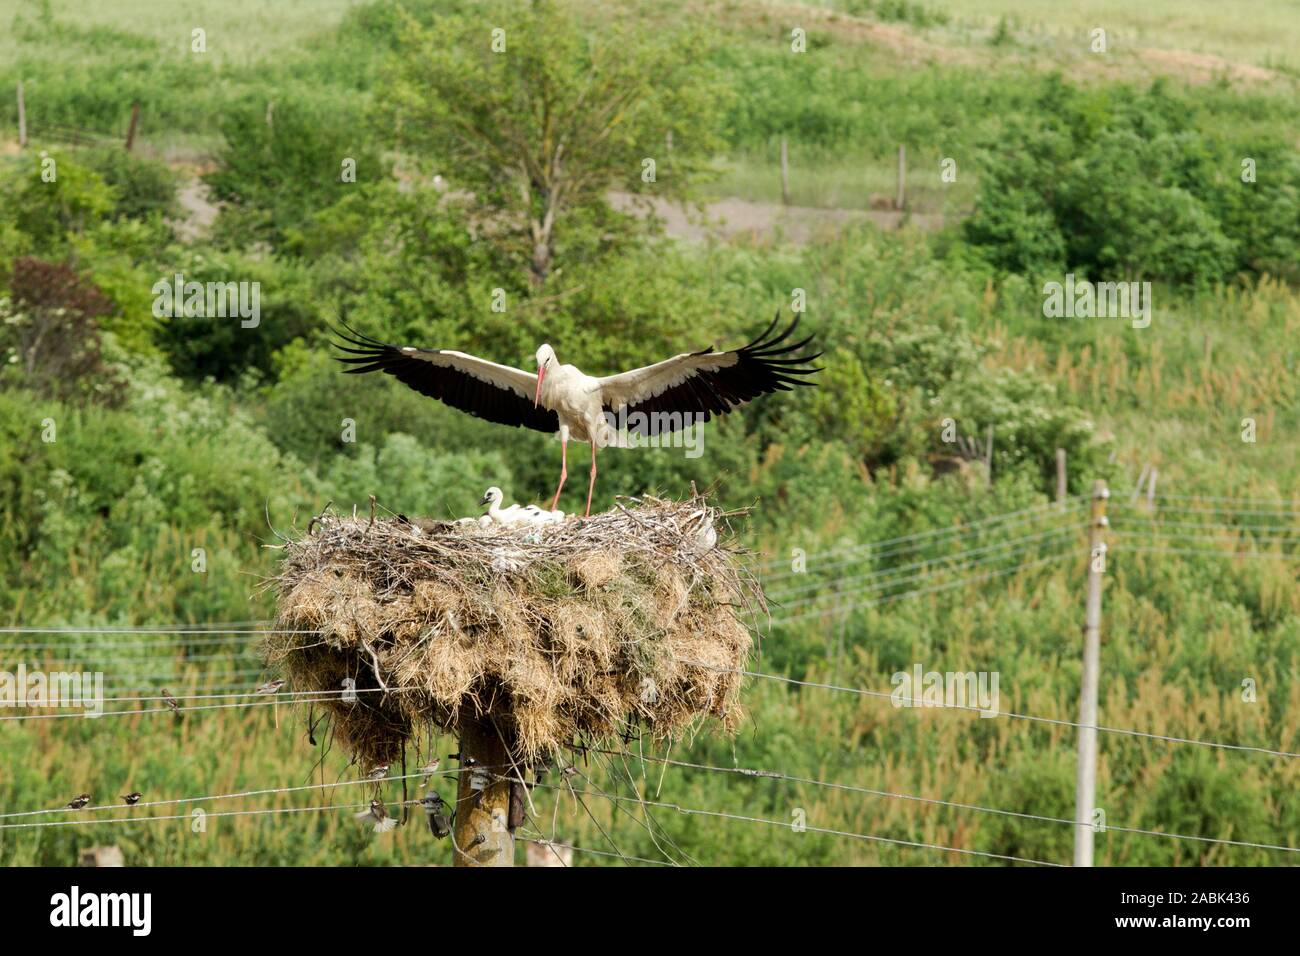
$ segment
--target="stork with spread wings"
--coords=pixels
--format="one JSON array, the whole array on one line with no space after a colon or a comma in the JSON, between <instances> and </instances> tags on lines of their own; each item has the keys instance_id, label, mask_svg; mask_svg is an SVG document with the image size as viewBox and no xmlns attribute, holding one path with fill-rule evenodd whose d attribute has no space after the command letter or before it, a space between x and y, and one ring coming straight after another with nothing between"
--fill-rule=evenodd
<instances>
[{"instance_id":1,"label":"stork with spread wings","mask_svg":"<svg viewBox=\"0 0 1300 956\"><path fill-rule=\"evenodd\" d=\"M652 365L604 377L591 377L572 365L560 364L549 343L536 349L536 374L457 351L388 345L351 329L339 334L346 344L338 345L349 373L385 372L422 394L490 422L557 434L562 444L562 471L551 507L554 511L567 476L567 445L570 440L591 443L591 466L586 511L589 515L596 474L596 447L618 443L625 433L653 438L730 411L762 395L813 384L804 377L822 370L809 364L822 354L797 354L811 342L812 335L791 343L799 319L778 333L779 314L759 337L741 348L718 352L712 348L680 354Z\"/></svg>"}]
</instances>

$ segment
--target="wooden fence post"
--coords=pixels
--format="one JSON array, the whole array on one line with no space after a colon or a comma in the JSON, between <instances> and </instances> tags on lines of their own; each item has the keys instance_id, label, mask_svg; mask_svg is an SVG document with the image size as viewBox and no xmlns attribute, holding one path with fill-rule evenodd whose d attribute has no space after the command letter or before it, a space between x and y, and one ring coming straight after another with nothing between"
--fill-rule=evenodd
<instances>
[{"instance_id":1,"label":"wooden fence post","mask_svg":"<svg viewBox=\"0 0 1300 956\"><path fill-rule=\"evenodd\" d=\"M132 105L131 117L125 143L125 148L128 152L132 151L137 131L140 111L139 103L135 101Z\"/></svg>"}]
</instances>

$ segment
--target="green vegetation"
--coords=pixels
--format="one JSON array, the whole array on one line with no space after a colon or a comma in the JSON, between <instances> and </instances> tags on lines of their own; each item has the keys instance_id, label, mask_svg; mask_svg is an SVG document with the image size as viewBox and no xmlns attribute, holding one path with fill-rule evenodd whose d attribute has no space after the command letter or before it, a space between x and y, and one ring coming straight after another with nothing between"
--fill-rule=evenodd
<instances>
[{"instance_id":1,"label":"green vegetation","mask_svg":"<svg viewBox=\"0 0 1300 956\"><path fill-rule=\"evenodd\" d=\"M683 4L494 6L426 0L228 5L208 11L207 58L190 53L190 15L144 16L135 0L114 0L74 19L61 4L0 3L0 87L26 79L34 142L0 158L0 625L203 623L266 619L277 532L302 528L326 504L437 516L468 515L489 483L517 501L539 501L553 483L559 450L546 435L505 433L377 376L341 376L326 341L337 320L390 340L455 347L520 366L543 339L591 373L636 366L687 347L741 342L803 294L808 325L826 349L820 389L776 397L707 427L701 458L668 448L603 454L599 496L713 486L725 506L758 505L740 529L777 602L757 670L886 692L896 670L998 671L1004 710L1072 719L1076 713L1084 556L1077 509L1008 525L970 523L1050 501L1058 447L1067 450L1071 494L1104 477L1114 489L1101 710L1106 725L1294 751L1300 748L1300 600L1292 542L1300 448L1292 438L1300 408L1300 168L1292 154L1300 123L1291 80L1148 79L1117 52L1118 75L1053 71L1029 25L1051 13L1027 2L992 4L986 34L967 3L839 3L807 12L809 52L793 55L784 15L759 1L720 5L702 25L686 21ZM895 710L885 701L757 680L744 693L751 720L734 741L702 735L671 757L1057 817L1072 817L1074 752L1069 728L935 710ZM0 813L61 804L80 791L161 799L338 779L345 759L307 744L302 713L283 706L165 716L0 722ZM593 760L584 770L602 790L788 822L799 807L813 826L1044 860L1068 859L1071 828L777 780ZM1296 846L1300 835L1296 761L1104 734L1097 796L1110 824ZM796 201L865 209L891 188L894 150L907 143L915 208L945 211L953 222L933 233L854 224L799 248L764 238L691 244L609 204L607 192L779 199L774 160L781 136L790 139ZM190 837L186 821L118 828L128 863L353 865L428 861L427 836L411 827L377 839L340 812L214 820L207 835ZM661 811L654 819L694 859L717 864L996 862ZM176 695L255 685L249 659L185 635L158 650L88 635L58 645L105 667L117 687L166 686ZM661 857L635 806L588 799L598 825L569 798L538 788L538 824L586 847ZM1149 329L1119 319L1045 318L1042 285L1069 270L1095 280L1151 279L1155 313ZM1167 520L1236 526L1240 547L1273 557L1231 558L1232 542L1129 538L1152 525L1127 499L1144 464L1158 466L1160 492L1209 496ZM554 157L539 102L605 141L565 170L592 176L558 205L542 262L531 240L551 182L527 169ZM973 548L1003 549L999 578L962 582L979 570L922 580L961 585L875 605L868 575ZM1267 851L1111 833L1097 838L1104 865L1284 863ZM260 321L154 313L154 284L180 273L189 281L260 283ZM0 831L0 863L65 863L103 833L74 827ZM145 118L138 150L68 147L42 135L40 120L112 131L136 99ZM595 74L627 117L611 128L578 106L574 91ZM210 231L181 228L198 172L222 207ZM484 53L499 18L519 51L543 36L551 53L488 61ZM994 444L993 480L944 439L948 428ZM966 531L889 555L844 548L960 526ZM526 167L514 177L470 146L478 137ZM311 791L257 806L314 806L328 801ZM1154 6L1147 29L1180 37ZM641 179L643 157L659 158L655 183ZM1237 515L1215 497L1258 500ZM1265 50L1247 36L1218 51ZM946 157L957 159L956 183L939 178ZM487 139L448 126L471 117ZM1256 182L1242 182L1242 159L1255 159Z\"/></svg>"}]
</instances>

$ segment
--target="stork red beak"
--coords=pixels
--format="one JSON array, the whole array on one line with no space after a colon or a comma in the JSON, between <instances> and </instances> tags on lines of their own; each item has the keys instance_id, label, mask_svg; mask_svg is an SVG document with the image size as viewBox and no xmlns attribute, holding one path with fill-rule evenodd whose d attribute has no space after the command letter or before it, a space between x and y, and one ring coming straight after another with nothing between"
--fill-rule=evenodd
<instances>
[{"instance_id":1,"label":"stork red beak","mask_svg":"<svg viewBox=\"0 0 1300 956\"><path fill-rule=\"evenodd\" d=\"M544 365L538 369L537 384L535 393L534 404L535 409L538 405L540 400L540 393L546 369Z\"/></svg>"}]
</instances>

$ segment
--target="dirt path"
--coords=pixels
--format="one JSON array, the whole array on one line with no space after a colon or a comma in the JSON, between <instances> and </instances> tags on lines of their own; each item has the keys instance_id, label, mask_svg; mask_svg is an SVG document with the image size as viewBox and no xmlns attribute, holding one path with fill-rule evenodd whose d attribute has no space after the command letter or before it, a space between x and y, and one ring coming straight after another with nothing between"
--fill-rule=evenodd
<instances>
[{"instance_id":1,"label":"dirt path","mask_svg":"<svg viewBox=\"0 0 1300 956\"><path fill-rule=\"evenodd\" d=\"M206 185L196 176L184 180L178 191L177 199L183 214L175 223L176 234L184 241L189 242L208 234L220 208L210 200Z\"/></svg>"},{"instance_id":2,"label":"dirt path","mask_svg":"<svg viewBox=\"0 0 1300 956\"><path fill-rule=\"evenodd\" d=\"M904 214L896 211L850 210L792 206L728 198L704 205L703 213L662 199L649 198L650 209L665 222L665 232L671 237L692 241L746 236L754 240L779 239L798 245L805 244L822 235L832 234L848 225L869 221L884 229L896 229L906 221L923 229L939 229L944 223L943 216L936 214ZM177 198L183 214L175 223L178 236L185 241L193 241L209 234L220 207L211 201L207 188L196 176L183 179ZM616 209L640 214L645 211L631 194L613 192L608 196Z\"/></svg>"},{"instance_id":3,"label":"dirt path","mask_svg":"<svg viewBox=\"0 0 1300 956\"><path fill-rule=\"evenodd\" d=\"M896 228L906 220L924 229L939 229L944 223L943 216L936 214L914 214L907 216L897 211L827 209L750 201L732 197L705 205L703 215L666 200L650 198L649 203L654 213L664 220L667 234L676 238L692 240L746 236L756 239L779 237L795 244L805 244L818 236L836 232L848 225L869 221L886 230ZM639 211L633 196L623 193L611 193L609 197L614 208L625 211Z\"/></svg>"}]
</instances>

